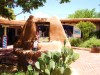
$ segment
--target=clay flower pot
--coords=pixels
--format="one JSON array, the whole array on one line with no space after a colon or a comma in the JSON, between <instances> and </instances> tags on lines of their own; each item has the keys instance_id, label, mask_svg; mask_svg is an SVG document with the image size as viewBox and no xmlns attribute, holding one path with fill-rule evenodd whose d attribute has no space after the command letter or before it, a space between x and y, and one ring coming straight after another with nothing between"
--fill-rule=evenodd
<instances>
[{"instance_id":1,"label":"clay flower pot","mask_svg":"<svg viewBox=\"0 0 100 75\"><path fill-rule=\"evenodd\" d=\"M91 53L99 53L100 51L100 47L96 46L93 46L91 49Z\"/></svg>"}]
</instances>

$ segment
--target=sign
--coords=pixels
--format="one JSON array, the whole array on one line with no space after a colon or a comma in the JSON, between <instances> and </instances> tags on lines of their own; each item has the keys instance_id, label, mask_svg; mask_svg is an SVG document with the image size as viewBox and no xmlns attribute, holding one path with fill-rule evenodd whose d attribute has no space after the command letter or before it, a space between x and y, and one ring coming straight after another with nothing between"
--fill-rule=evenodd
<instances>
[{"instance_id":1,"label":"sign","mask_svg":"<svg viewBox=\"0 0 100 75\"><path fill-rule=\"evenodd\" d=\"M73 37L80 38L81 36L81 31L78 27L74 26L73 31Z\"/></svg>"},{"instance_id":2,"label":"sign","mask_svg":"<svg viewBox=\"0 0 100 75\"><path fill-rule=\"evenodd\" d=\"M2 48L7 48L7 36L3 36L2 41Z\"/></svg>"}]
</instances>

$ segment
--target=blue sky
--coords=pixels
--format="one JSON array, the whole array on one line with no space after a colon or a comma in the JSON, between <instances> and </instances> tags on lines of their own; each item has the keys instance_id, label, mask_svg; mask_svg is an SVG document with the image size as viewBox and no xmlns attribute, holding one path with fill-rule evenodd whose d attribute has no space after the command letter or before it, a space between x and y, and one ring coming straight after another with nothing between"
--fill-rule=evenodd
<instances>
[{"instance_id":1,"label":"blue sky","mask_svg":"<svg viewBox=\"0 0 100 75\"><path fill-rule=\"evenodd\" d=\"M24 17L26 19L31 15L35 15L37 17L47 17L56 16L60 18L67 18L68 15L73 13L77 10L82 9L90 9L90 10L94 8L95 8L96 13L97 12L100 12L100 8L99 3L100 5L100 0L71 0L71 2L69 3L59 4L59 0L47 0L47 3L43 4L46 5L42 7L38 7L40 8L32 11L31 10L31 14L29 13L21 14L16 17L17 20L24 20ZM15 13L16 14L20 13L22 11L21 8L16 8L14 9Z\"/></svg>"}]
</instances>

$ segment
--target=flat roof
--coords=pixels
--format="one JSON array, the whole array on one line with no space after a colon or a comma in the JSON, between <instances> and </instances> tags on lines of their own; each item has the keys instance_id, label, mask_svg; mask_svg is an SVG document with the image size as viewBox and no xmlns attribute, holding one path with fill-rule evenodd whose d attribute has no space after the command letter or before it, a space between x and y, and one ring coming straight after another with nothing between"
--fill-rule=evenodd
<instances>
[{"instance_id":1,"label":"flat roof","mask_svg":"<svg viewBox=\"0 0 100 75\"><path fill-rule=\"evenodd\" d=\"M61 22L70 23L76 23L81 21L85 21L96 22L100 23L100 18L69 18L65 19L60 19Z\"/></svg>"},{"instance_id":2,"label":"flat roof","mask_svg":"<svg viewBox=\"0 0 100 75\"><path fill-rule=\"evenodd\" d=\"M90 21L91 22L100 23L100 18L68 18L66 19L60 19L61 23L77 23L81 21ZM10 20L4 19L0 19L0 25L14 26L23 26L25 24L26 20ZM40 23L38 22L42 23L42 22L37 20L38 21L34 21L37 22ZM43 23L45 22L48 23L46 21L43 21Z\"/></svg>"},{"instance_id":3,"label":"flat roof","mask_svg":"<svg viewBox=\"0 0 100 75\"><path fill-rule=\"evenodd\" d=\"M26 21L24 20L10 20L4 19L0 19L0 24L2 25L6 25L10 26L8 25L13 26L11 25L16 26L23 26L24 25Z\"/></svg>"}]
</instances>

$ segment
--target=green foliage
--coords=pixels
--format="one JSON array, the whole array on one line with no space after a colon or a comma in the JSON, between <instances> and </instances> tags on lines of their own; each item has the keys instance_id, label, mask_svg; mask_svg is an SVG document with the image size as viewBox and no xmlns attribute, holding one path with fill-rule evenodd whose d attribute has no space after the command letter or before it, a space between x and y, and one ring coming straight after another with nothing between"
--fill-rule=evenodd
<instances>
[{"instance_id":1,"label":"green foliage","mask_svg":"<svg viewBox=\"0 0 100 75\"><path fill-rule=\"evenodd\" d=\"M10 8L21 7L22 8L22 12L24 12L22 13L29 12L30 14L31 10L35 9L39 9L37 8L40 7L44 6L44 3L46 3L46 0L0 0L0 15L3 17L11 19L14 19L14 14L12 9ZM59 0L60 4L70 2L70 0L60 0L60 2Z\"/></svg>"},{"instance_id":2,"label":"green foliage","mask_svg":"<svg viewBox=\"0 0 100 75\"><path fill-rule=\"evenodd\" d=\"M100 46L100 40L95 37L93 37L83 43L80 44L80 47L92 48L94 46Z\"/></svg>"},{"instance_id":3,"label":"green foliage","mask_svg":"<svg viewBox=\"0 0 100 75\"><path fill-rule=\"evenodd\" d=\"M39 73L34 70L30 64L28 67L28 72L27 70L26 75L39 75Z\"/></svg>"},{"instance_id":4,"label":"green foliage","mask_svg":"<svg viewBox=\"0 0 100 75\"><path fill-rule=\"evenodd\" d=\"M82 37L83 41L88 39L90 36L89 36L91 32L95 31L96 29L96 27L93 23L89 22L79 22L77 25L77 27L81 30L82 34Z\"/></svg>"},{"instance_id":5,"label":"green foliage","mask_svg":"<svg viewBox=\"0 0 100 75\"><path fill-rule=\"evenodd\" d=\"M69 1L71 0L60 0L61 5L63 3L71 2Z\"/></svg>"},{"instance_id":6,"label":"green foliage","mask_svg":"<svg viewBox=\"0 0 100 75\"><path fill-rule=\"evenodd\" d=\"M70 40L69 40L71 44L71 46L79 47L77 46L81 45L79 44L83 42L82 39L78 38L70 38Z\"/></svg>"},{"instance_id":7,"label":"green foliage","mask_svg":"<svg viewBox=\"0 0 100 75\"><path fill-rule=\"evenodd\" d=\"M11 19L15 19L16 15L15 17L14 12L11 8L5 7L0 7L0 15L1 15L5 18Z\"/></svg>"},{"instance_id":8,"label":"green foliage","mask_svg":"<svg viewBox=\"0 0 100 75\"><path fill-rule=\"evenodd\" d=\"M20 71L14 74L15 75L26 75L25 72L22 72Z\"/></svg>"},{"instance_id":9,"label":"green foliage","mask_svg":"<svg viewBox=\"0 0 100 75\"><path fill-rule=\"evenodd\" d=\"M73 52L73 50L65 47L65 44L62 48L61 53L57 52L50 52L44 53L40 56L42 57L39 57L37 63L36 61L35 66L38 70L35 71L40 71L38 72L42 75L66 75L66 74L70 75L71 73L70 64L75 61L75 60L79 58L79 55L78 54Z\"/></svg>"},{"instance_id":10,"label":"green foliage","mask_svg":"<svg viewBox=\"0 0 100 75\"><path fill-rule=\"evenodd\" d=\"M5 73L0 73L0 75L26 75L25 72L22 72L20 71L15 73L11 73L3 72Z\"/></svg>"},{"instance_id":11,"label":"green foliage","mask_svg":"<svg viewBox=\"0 0 100 75\"><path fill-rule=\"evenodd\" d=\"M0 75L12 75L9 73L0 73Z\"/></svg>"},{"instance_id":12,"label":"green foliage","mask_svg":"<svg viewBox=\"0 0 100 75\"><path fill-rule=\"evenodd\" d=\"M3 8L5 6L10 8L14 8L20 6L18 7L22 7L22 10L25 12L30 12L30 10L36 9L41 6L43 6L46 1L47 0L12 0L14 1L10 0L0 0L0 4Z\"/></svg>"},{"instance_id":13,"label":"green foliage","mask_svg":"<svg viewBox=\"0 0 100 75\"><path fill-rule=\"evenodd\" d=\"M98 30L93 32L89 35L92 37L94 36L98 38L99 40L100 38L100 30Z\"/></svg>"},{"instance_id":14,"label":"green foliage","mask_svg":"<svg viewBox=\"0 0 100 75\"><path fill-rule=\"evenodd\" d=\"M98 16L96 16L97 14L95 11L95 9L90 10L86 9L82 9L80 10L75 11L75 13L69 15L68 18L94 18Z\"/></svg>"},{"instance_id":15,"label":"green foliage","mask_svg":"<svg viewBox=\"0 0 100 75\"><path fill-rule=\"evenodd\" d=\"M95 16L94 14L95 18L100 18L100 12L95 12Z\"/></svg>"}]
</instances>

